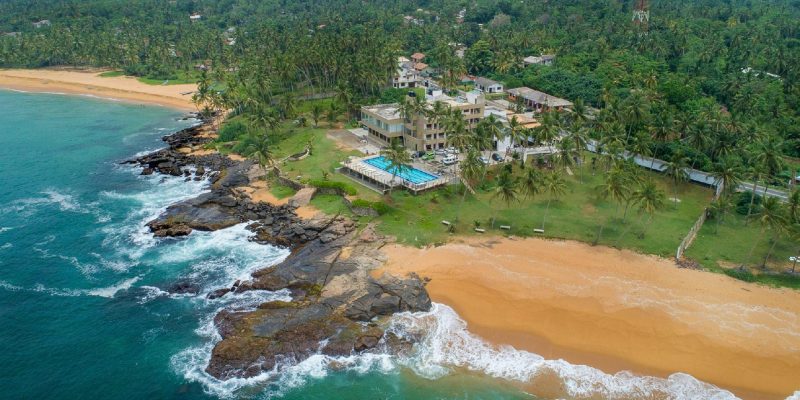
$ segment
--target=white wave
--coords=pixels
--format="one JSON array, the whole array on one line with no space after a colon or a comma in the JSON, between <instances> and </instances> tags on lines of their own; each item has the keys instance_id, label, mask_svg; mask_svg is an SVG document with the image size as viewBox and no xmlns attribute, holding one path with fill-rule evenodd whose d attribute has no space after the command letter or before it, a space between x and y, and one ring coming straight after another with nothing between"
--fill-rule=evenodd
<instances>
[{"instance_id":1,"label":"white wave","mask_svg":"<svg viewBox=\"0 0 800 400\"><path fill-rule=\"evenodd\" d=\"M3 250L8 249L13 247L13 244L11 243L6 243L1 246L0 245L0 250Z\"/></svg>"},{"instance_id":2,"label":"white wave","mask_svg":"<svg viewBox=\"0 0 800 400\"><path fill-rule=\"evenodd\" d=\"M11 230L15 228L11 227L0 227L0 234L10 231Z\"/></svg>"},{"instance_id":3,"label":"white wave","mask_svg":"<svg viewBox=\"0 0 800 400\"><path fill-rule=\"evenodd\" d=\"M589 366L571 364L563 360L548 360L537 354L519 350L509 346L494 346L485 342L467 330L467 325L449 306L435 303L428 313L402 313L393 317L389 330L402 337L412 336L421 338L413 355L400 361L421 376L436 379L452 372L454 368L463 368L503 379L530 383L539 378L556 378L561 384L565 396L573 398L631 399L667 396L672 399L737 399L732 393L700 381L687 374L675 373L665 379L654 377L638 376L626 371L611 375Z\"/></svg>"},{"instance_id":4,"label":"white wave","mask_svg":"<svg viewBox=\"0 0 800 400\"><path fill-rule=\"evenodd\" d=\"M113 298L115 294L121 291L130 289L134 283L140 280L140 277L134 277L129 279L128 279L121 282L116 285L103 288L92 289L86 291L86 294L94 296L109 298Z\"/></svg>"},{"instance_id":5,"label":"white wave","mask_svg":"<svg viewBox=\"0 0 800 400\"><path fill-rule=\"evenodd\" d=\"M793 394L786 398L786 400L800 400L800 390L796 391Z\"/></svg>"},{"instance_id":6,"label":"white wave","mask_svg":"<svg viewBox=\"0 0 800 400\"><path fill-rule=\"evenodd\" d=\"M150 184L148 189L132 193L120 193L112 191L105 191L100 193L101 197L115 201L126 201L134 203L132 210L122 222L104 226L101 230L105 235L102 246L113 248L133 260L137 260L159 242L146 227L146 223L156 218L165 211L167 207L175 203L192 198L207 192L209 184L207 180L185 182L183 177L152 175L139 177ZM133 173L133 168L128 169Z\"/></svg>"},{"instance_id":7,"label":"white wave","mask_svg":"<svg viewBox=\"0 0 800 400\"><path fill-rule=\"evenodd\" d=\"M172 369L187 380L200 383L206 392L221 397L231 397L237 390L270 379L264 374L251 378L232 379L222 382L204 371L210 360L213 348L222 338L219 334L214 323L214 316L224 309L243 310L251 310L259 304L271 301L292 301L288 291L284 290L279 292L259 291L251 291L240 293L232 293L209 302L217 301L223 303L204 317L195 333L204 340L202 344L188 348L172 356L170 362Z\"/></svg>"},{"instance_id":8,"label":"white wave","mask_svg":"<svg viewBox=\"0 0 800 400\"><path fill-rule=\"evenodd\" d=\"M118 292L128 290L132 287L134 283L141 279L139 277L135 277L121 281L115 285L107 287L88 289L77 289L55 288L50 288L38 283L34 285L30 288L26 288L11 284L4 281L0 281L0 288L10 291L28 291L42 293L46 293L53 296L67 297L90 296L109 298L113 298Z\"/></svg>"},{"instance_id":9,"label":"white wave","mask_svg":"<svg viewBox=\"0 0 800 400\"><path fill-rule=\"evenodd\" d=\"M185 239L160 248L156 264L170 264L191 262L199 259L203 260L193 263L187 277L193 280L203 282L208 289L227 286L238 280L249 280L252 273L261 268L278 263L284 259L290 254L289 250L272 246L259 244L248 240L254 234L245 228L249 223L243 223L224 229L211 232L194 231Z\"/></svg>"}]
</instances>

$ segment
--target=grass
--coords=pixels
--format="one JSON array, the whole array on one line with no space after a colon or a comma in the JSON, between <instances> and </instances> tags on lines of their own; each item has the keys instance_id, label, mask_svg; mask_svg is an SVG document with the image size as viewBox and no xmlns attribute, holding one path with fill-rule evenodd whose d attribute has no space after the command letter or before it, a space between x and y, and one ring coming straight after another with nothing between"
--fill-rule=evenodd
<instances>
[{"instance_id":1,"label":"grass","mask_svg":"<svg viewBox=\"0 0 800 400\"><path fill-rule=\"evenodd\" d=\"M698 262L701 266L710 271L721 272L745 264L753 274L754 281L774 286L785 286L800 288L800 277L782 274L792 267L788 260L789 256L797 255L799 245L791 242L786 236L779 237L765 270L760 267L772 244L772 238L769 231L763 236L760 226L754 222L746 224L743 216L736 214L728 214L717 230L717 220L708 220L687 252L686 256ZM751 248L753 251L752 256L748 259Z\"/></svg>"},{"instance_id":2,"label":"grass","mask_svg":"<svg viewBox=\"0 0 800 400\"><path fill-rule=\"evenodd\" d=\"M299 176L301 180L327 180L343 182L356 187L358 197L373 201L380 199L378 194L363 186L356 184L348 178L335 172L335 168L340 167L340 162L346 160L348 156L357 156L361 153L339 148L335 142L328 138L324 129L310 127L300 128L287 126L282 129L276 140L278 144L274 152L275 159L279 160L303 150L310 140L312 144L312 155L300 161L285 161L278 167L294 180Z\"/></svg>"},{"instance_id":3,"label":"grass","mask_svg":"<svg viewBox=\"0 0 800 400\"><path fill-rule=\"evenodd\" d=\"M641 239L640 234L645 231L647 217L633 210L629 211L626 220L622 220L623 209L618 210L614 202L597 198L595 188L603 179L600 175L593 176L585 170L582 184L578 176L566 177L568 191L563 198L551 202L544 236L590 242L594 241L601 225L605 224L602 237L598 244L630 249L666 257L672 256L681 240L692 225L711 196L709 189L691 185L683 185L679 192L680 202L676 208L670 203L654 215L652 225ZM452 193L453 189L441 189L436 191L416 196L403 192L394 193L390 204L394 209L382 217L381 229L384 233L396 235L399 241L419 246L446 241L450 234L441 221L446 220L454 224L457 234L475 235L474 228L476 222L489 233L535 236L534 229L541 228L548 198L542 194L533 199L524 199L508 207L492 198L492 193L480 190L476 196L468 195L461 206L461 193ZM666 180L653 174L659 185L666 189ZM512 226L508 231L498 229L502 225ZM490 224L496 216L494 228Z\"/></svg>"},{"instance_id":4,"label":"grass","mask_svg":"<svg viewBox=\"0 0 800 400\"><path fill-rule=\"evenodd\" d=\"M288 186L277 184L273 184L275 185L270 185L270 191L276 198L280 199L287 198L293 196L296 192L294 189Z\"/></svg>"},{"instance_id":5,"label":"grass","mask_svg":"<svg viewBox=\"0 0 800 400\"><path fill-rule=\"evenodd\" d=\"M193 72L189 72L177 71L177 79L167 80L167 85L186 84L193 84L197 82L199 75ZM161 85L166 81L163 79L156 79L145 77L135 77L140 82L151 85ZM115 77L126 76L124 72L120 70L105 71L98 76L103 77Z\"/></svg>"},{"instance_id":6,"label":"grass","mask_svg":"<svg viewBox=\"0 0 800 400\"><path fill-rule=\"evenodd\" d=\"M328 215L334 215L338 214L345 215L351 215L350 211L344 203L342 197L335 195L317 195L309 202L312 206Z\"/></svg>"}]
</instances>

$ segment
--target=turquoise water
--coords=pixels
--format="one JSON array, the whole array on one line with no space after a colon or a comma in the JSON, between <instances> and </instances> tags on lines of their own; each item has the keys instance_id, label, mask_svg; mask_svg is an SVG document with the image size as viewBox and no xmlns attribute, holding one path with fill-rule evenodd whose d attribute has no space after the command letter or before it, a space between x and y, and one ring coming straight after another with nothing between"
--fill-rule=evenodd
<instances>
[{"instance_id":1,"label":"turquoise water","mask_svg":"<svg viewBox=\"0 0 800 400\"><path fill-rule=\"evenodd\" d=\"M141 152L162 147L161 136L185 125L174 111L71 96L17 93L0 89L0 275L0 398L37 398L126 399L130 398L195 399L226 397L261 398L276 396L291 399L457 398L462 399L529 398L503 381L441 369L424 370L440 361L423 358L406 368L388 357L356 358L348 368L332 368L322 360L313 360L279 375L246 381L218 382L201 372L216 338L210 319L221 307L246 309L268 299L284 297L284 293L252 292L211 301L204 299L204 294L285 257L289 251L250 243L243 225L212 233L195 232L186 239L154 240L142 225L174 201L197 195L207 189L207 182L184 182L182 178L138 175L138 170L117 163ZM202 287L199 296L171 296L160 290L179 279L191 279Z\"/></svg>"},{"instance_id":2,"label":"turquoise water","mask_svg":"<svg viewBox=\"0 0 800 400\"><path fill-rule=\"evenodd\" d=\"M437 176L431 174L421 170L411 167L398 171L396 176L415 184L420 184L437 179ZM397 168L391 168L389 160L382 156L372 158L362 161L365 163L391 173Z\"/></svg>"}]
</instances>

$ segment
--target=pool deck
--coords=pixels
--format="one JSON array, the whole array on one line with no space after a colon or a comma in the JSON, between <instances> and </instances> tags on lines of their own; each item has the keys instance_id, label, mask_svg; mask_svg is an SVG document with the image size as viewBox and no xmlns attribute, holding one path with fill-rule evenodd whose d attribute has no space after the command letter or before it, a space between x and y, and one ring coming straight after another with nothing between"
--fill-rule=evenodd
<instances>
[{"instance_id":1,"label":"pool deck","mask_svg":"<svg viewBox=\"0 0 800 400\"><path fill-rule=\"evenodd\" d=\"M439 176L433 180L417 184L397 176L393 178L392 174L380 168L365 163L364 160L375 158L376 154L371 156L358 158L353 157L342 163L344 173L348 176L370 188L382 193L387 190L399 187L406 188L415 194L430 189L447 184L449 182L447 178ZM433 176L437 175L425 170L420 170Z\"/></svg>"}]
</instances>

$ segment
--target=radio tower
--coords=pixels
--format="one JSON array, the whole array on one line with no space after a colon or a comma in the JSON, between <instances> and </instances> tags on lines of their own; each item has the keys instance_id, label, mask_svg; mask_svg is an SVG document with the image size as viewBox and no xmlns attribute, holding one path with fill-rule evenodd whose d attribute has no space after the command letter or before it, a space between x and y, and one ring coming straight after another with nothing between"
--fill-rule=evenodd
<instances>
[{"instance_id":1,"label":"radio tower","mask_svg":"<svg viewBox=\"0 0 800 400\"><path fill-rule=\"evenodd\" d=\"M643 32L647 32L650 16L650 14L647 0L635 0L632 20L635 25L639 26Z\"/></svg>"}]
</instances>

